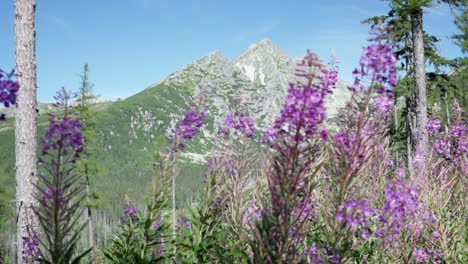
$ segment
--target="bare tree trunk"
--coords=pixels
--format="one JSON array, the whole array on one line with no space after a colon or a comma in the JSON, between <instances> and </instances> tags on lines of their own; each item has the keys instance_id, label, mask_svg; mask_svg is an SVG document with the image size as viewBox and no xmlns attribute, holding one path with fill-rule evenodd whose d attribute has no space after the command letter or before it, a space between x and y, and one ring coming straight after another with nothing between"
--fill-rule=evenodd
<instances>
[{"instance_id":1,"label":"bare tree trunk","mask_svg":"<svg viewBox=\"0 0 468 264\"><path fill-rule=\"evenodd\" d=\"M411 99L407 98L405 103L406 113L406 121L405 119L406 127L406 142L407 162L406 160L409 177L413 177L414 173L412 158L412 153L411 126L411 119L412 121L411 115L411 111L410 100Z\"/></svg>"},{"instance_id":2,"label":"bare tree trunk","mask_svg":"<svg viewBox=\"0 0 468 264\"><path fill-rule=\"evenodd\" d=\"M424 51L423 30L423 13L422 8L417 8L411 15L412 38L413 50L413 63L415 86L414 94L415 112L415 128L412 132L415 143L415 148L413 151L413 156L415 151L419 150L427 152L428 148L428 135L426 131L427 117L427 105L426 88L425 65Z\"/></svg>"},{"instance_id":3,"label":"bare tree trunk","mask_svg":"<svg viewBox=\"0 0 468 264\"><path fill-rule=\"evenodd\" d=\"M37 114L36 110L37 106L36 91L37 87L36 78L35 35L35 0L15 0L15 35L16 69L17 77L20 87L17 100L15 127L16 169L16 197L17 219L17 234L16 238L17 248L17 263L30 263L32 260L23 260L22 255L23 248L22 241L22 237L30 237L37 233L39 224L37 218L32 209L37 203L33 196L35 189L34 185L37 181L37 141L36 118Z\"/></svg>"},{"instance_id":4,"label":"bare tree trunk","mask_svg":"<svg viewBox=\"0 0 468 264\"><path fill-rule=\"evenodd\" d=\"M445 103L447 123L450 127L451 123L450 118L450 113L448 104L448 100L447 91L445 91Z\"/></svg>"}]
</instances>

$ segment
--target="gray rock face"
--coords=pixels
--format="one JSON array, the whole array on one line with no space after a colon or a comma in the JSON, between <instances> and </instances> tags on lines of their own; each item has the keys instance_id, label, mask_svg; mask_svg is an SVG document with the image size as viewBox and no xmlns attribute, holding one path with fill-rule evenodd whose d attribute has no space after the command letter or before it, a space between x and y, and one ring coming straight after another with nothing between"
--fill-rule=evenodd
<instances>
[{"instance_id":1,"label":"gray rock face","mask_svg":"<svg viewBox=\"0 0 468 264\"><path fill-rule=\"evenodd\" d=\"M231 62L217 50L204 57L184 67L160 82L166 85L189 87L193 92L194 102L203 102L205 108L214 117L215 125L223 121L225 113L238 109L257 120L257 129L264 129L271 124L278 114L289 87L289 83L298 80L294 74L299 59L288 56L283 50L266 38L256 43L251 45L235 59ZM344 106L345 101L351 97L344 82L340 81L334 92L326 102L330 116L336 114L338 107Z\"/></svg>"}]
</instances>

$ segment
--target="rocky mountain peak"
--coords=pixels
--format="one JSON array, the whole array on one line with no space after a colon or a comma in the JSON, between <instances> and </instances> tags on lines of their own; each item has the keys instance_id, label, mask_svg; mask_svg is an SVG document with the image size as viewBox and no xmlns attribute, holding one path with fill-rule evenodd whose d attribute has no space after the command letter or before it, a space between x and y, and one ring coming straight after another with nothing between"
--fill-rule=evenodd
<instances>
[{"instance_id":1,"label":"rocky mountain peak","mask_svg":"<svg viewBox=\"0 0 468 264\"><path fill-rule=\"evenodd\" d=\"M263 39L258 42L249 46L247 49L234 60L234 65L238 67L250 80L262 85L266 85L273 80L275 75L282 74L289 74L292 63L290 57L279 47L274 44L268 39Z\"/></svg>"},{"instance_id":2,"label":"rocky mountain peak","mask_svg":"<svg viewBox=\"0 0 468 264\"><path fill-rule=\"evenodd\" d=\"M207 55L195 61L194 63L202 64L209 63L213 63L230 64L230 62L219 50L215 50Z\"/></svg>"}]
</instances>

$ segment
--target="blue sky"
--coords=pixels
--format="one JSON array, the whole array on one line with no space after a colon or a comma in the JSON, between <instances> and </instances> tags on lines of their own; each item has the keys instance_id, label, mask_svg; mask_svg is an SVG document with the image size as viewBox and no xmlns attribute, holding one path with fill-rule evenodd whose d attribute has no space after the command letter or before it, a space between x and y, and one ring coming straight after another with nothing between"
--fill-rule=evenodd
<instances>
[{"instance_id":1,"label":"blue sky","mask_svg":"<svg viewBox=\"0 0 468 264\"><path fill-rule=\"evenodd\" d=\"M230 59L234 58L250 45L264 38L269 38L291 56L302 56L307 48L319 54L322 59L327 60L333 48L341 63L341 79L351 80L351 72L368 37L368 27L359 22L367 17L388 13L388 2L378 0L325 0L283 1L237 0L233 1L207 0L86 0L73 1L52 0L36 0L37 57L38 77L38 97L41 102L51 102L54 94L62 86L75 90L79 84L79 75L85 62L89 63L91 80L95 85L95 92L105 99L125 98L142 90L189 63L215 50L219 50ZM424 28L428 33L444 38L440 46L443 55L452 58L462 55L459 48L453 45L446 37L456 32L450 9L443 4L426 11ZM14 68L14 0L0 0L0 68L6 70Z\"/></svg>"}]
</instances>

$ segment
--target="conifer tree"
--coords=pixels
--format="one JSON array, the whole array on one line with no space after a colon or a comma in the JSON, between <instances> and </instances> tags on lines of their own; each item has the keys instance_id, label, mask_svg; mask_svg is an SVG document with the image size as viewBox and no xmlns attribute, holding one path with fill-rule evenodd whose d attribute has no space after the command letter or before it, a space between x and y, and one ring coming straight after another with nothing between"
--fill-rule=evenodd
<instances>
[{"instance_id":1,"label":"conifer tree","mask_svg":"<svg viewBox=\"0 0 468 264\"><path fill-rule=\"evenodd\" d=\"M410 170L412 161L411 156L414 156L417 149L427 150L427 143L426 126L428 114L428 106L435 101L434 98L443 98L447 104L449 91L456 89L449 81L447 73L438 70L444 66L455 67L455 63L441 56L438 51L437 44L440 40L436 37L429 34L423 30L423 8L431 7L437 3L444 2L453 5L458 5L459 1L455 0L434 1L428 0L390 0L390 10L387 15L372 17L362 22L375 25L380 24L387 26L388 32L387 37L397 44L395 53L400 60L402 68L406 71L406 75L395 90L395 100L402 96L406 97L407 108L403 113L405 117L403 120L407 125L399 125L400 129L405 128L403 133L406 133L408 158L407 165ZM426 62L433 65L436 70L428 73L425 68Z\"/></svg>"},{"instance_id":2,"label":"conifer tree","mask_svg":"<svg viewBox=\"0 0 468 264\"><path fill-rule=\"evenodd\" d=\"M83 67L83 71L80 77L81 83L78 92L78 103L76 107L77 113L81 121L82 129L84 140L83 150L81 154L81 158L78 162L79 172L84 176L86 185L86 215L88 223L88 234L89 246L94 249L91 253L91 258L94 258L95 246L95 229L92 217L92 210L97 207L97 194L92 191L91 177L98 172L97 165L92 158L92 151L94 135L93 128L95 121L95 114L93 108L93 101L96 97L93 93L93 89L94 85L89 81L89 66L86 62Z\"/></svg>"}]
</instances>

